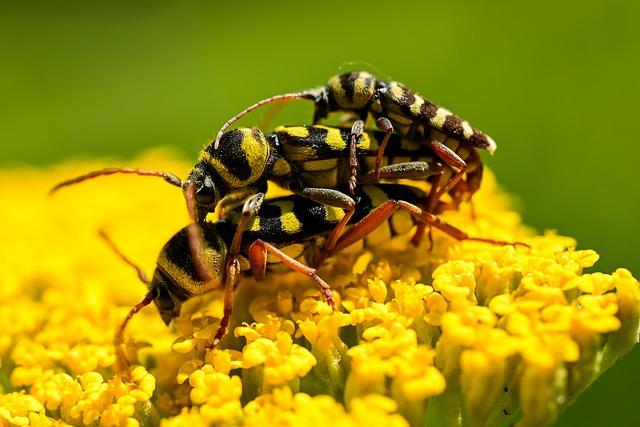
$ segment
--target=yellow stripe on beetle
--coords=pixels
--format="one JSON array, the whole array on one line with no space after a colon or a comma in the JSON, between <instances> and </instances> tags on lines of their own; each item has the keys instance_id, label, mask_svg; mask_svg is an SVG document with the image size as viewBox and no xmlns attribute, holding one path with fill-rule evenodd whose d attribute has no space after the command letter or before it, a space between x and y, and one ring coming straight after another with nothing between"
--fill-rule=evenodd
<instances>
[{"instance_id":1,"label":"yellow stripe on beetle","mask_svg":"<svg viewBox=\"0 0 640 427\"><path fill-rule=\"evenodd\" d=\"M440 107L439 107L436 112L435 116L430 119L430 124L438 129L442 129L446 120L447 116L451 115L452 113L448 110L444 108Z\"/></svg>"},{"instance_id":2,"label":"yellow stripe on beetle","mask_svg":"<svg viewBox=\"0 0 640 427\"><path fill-rule=\"evenodd\" d=\"M343 209L326 205L325 208L325 220L329 223L337 223L344 217L345 213Z\"/></svg>"},{"instance_id":3,"label":"yellow stripe on beetle","mask_svg":"<svg viewBox=\"0 0 640 427\"><path fill-rule=\"evenodd\" d=\"M266 165L270 155L270 145L266 141L261 131L254 129L243 129L244 137L241 144L241 147L244 153L250 168L251 172L249 180L252 182L256 180L262 176Z\"/></svg>"},{"instance_id":4,"label":"yellow stripe on beetle","mask_svg":"<svg viewBox=\"0 0 640 427\"><path fill-rule=\"evenodd\" d=\"M341 105L344 104L350 104L350 101L346 99L345 89L342 86L339 74L331 78L328 83L328 87L331 92L333 92L333 95L337 103Z\"/></svg>"},{"instance_id":5,"label":"yellow stripe on beetle","mask_svg":"<svg viewBox=\"0 0 640 427\"><path fill-rule=\"evenodd\" d=\"M293 234L299 232L302 228L302 224L293 212L294 204L289 201L278 201L270 204L280 207L281 212L285 212L280 216L280 219L283 231L289 234Z\"/></svg>"},{"instance_id":6,"label":"yellow stripe on beetle","mask_svg":"<svg viewBox=\"0 0 640 427\"><path fill-rule=\"evenodd\" d=\"M284 176L289 175L292 171L291 166L284 158L280 157L274 163L272 171L273 175L278 176Z\"/></svg>"},{"instance_id":7,"label":"yellow stripe on beetle","mask_svg":"<svg viewBox=\"0 0 640 427\"><path fill-rule=\"evenodd\" d=\"M391 93L392 97L395 101L399 101L404 96L405 92L405 88L400 85L399 83L395 82L391 82L389 85L389 92Z\"/></svg>"},{"instance_id":8,"label":"yellow stripe on beetle","mask_svg":"<svg viewBox=\"0 0 640 427\"><path fill-rule=\"evenodd\" d=\"M463 134L464 138L469 139L473 134L474 133L472 128L468 122L466 121L462 121L461 124L463 130Z\"/></svg>"},{"instance_id":9,"label":"yellow stripe on beetle","mask_svg":"<svg viewBox=\"0 0 640 427\"><path fill-rule=\"evenodd\" d=\"M421 109L425 102L423 98L418 95L414 95L415 99L413 103L410 107L410 109L411 113L417 116L421 114Z\"/></svg>"},{"instance_id":10,"label":"yellow stripe on beetle","mask_svg":"<svg viewBox=\"0 0 640 427\"><path fill-rule=\"evenodd\" d=\"M364 108L372 96L374 92L374 82L375 80L371 74L363 72L360 72L354 83L353 98L353 102L352 104L353 108Z\"/></svg>"},{"instance_id":11,"label":"yellow stripe on beetle","mask_svg":"<svg viewBox=\"0 0 640 427\"><path fill-rule=\"evenodd\" d=\"M235 130L242 133L242 137L239 150L228 152L230 159L225 156L222 161L219 155L215 157L206 149L201 152L200 159L211 166L223 179L231 188L242 188L253 183L262 177L270 155L271 146L266 141L262 132L257 129L244 128ZM231 166L235 166L235 162L245 162L250 173L247 178L241 178L232 172Z\"/></svg>"},{"instance_id":12,"label":"yellow stripe on beetle","mask_svg":"<svg viewBox=\"0 0 640 427\"><path fill-rule=\"evenodd\" d=\"M326 160L307 161L301 164L301 169L308 172L328 171L336 168L338 163L338 159L328 159Z\"/></svg>"},{"instance_id":13,"label":"yellow stripe on beetle","mask_svg":"<svg viewBox=\"0 0 640 427\"><path fill-rule=\"evenodd\" d=\"M359 149L365 151L373 151L378 149L379 147L378 141L371 137L369 133L364 132L361 136L356 146L358 150Z\"/></svg>"},{"instance_id":14,"label":"yellow stripe on beetle","mask_svg":"<svg viewBox=\"0 0 640 427\"><path fill-rule=\"evenodd\" d=\"M307 138L309 135L309 131L308 127L304 126L279 126L273 131L277 134L283 133L288 135L292 137L303 138Z\"/></svg>"},{"instance_id":15,"label":"yellow stripe on beetle","mask_svg":"<svg viewBox=\"0 0 640 427\"><path fill-rule=\"evenodd\" d=\"M339 128L335 128L323 126L315 126L319 128L326 130L327 132L324 142L333 150L343 150L347 148L347 143L342 136L342 132Z\"/></svg>"}]
</instances>

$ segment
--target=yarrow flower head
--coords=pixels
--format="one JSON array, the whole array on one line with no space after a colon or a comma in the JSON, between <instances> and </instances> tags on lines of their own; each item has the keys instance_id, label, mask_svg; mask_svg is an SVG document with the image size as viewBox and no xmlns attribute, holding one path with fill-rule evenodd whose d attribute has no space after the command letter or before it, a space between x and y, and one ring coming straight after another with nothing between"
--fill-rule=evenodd
<instances>
[{"instance_id":1,"label":"yarrow flower head","mask_svg":"<svg viewBox=\"0 0 640 427\"><path fill-rule=\"evenodd\" d=\"M435 230L433 246L412 247L406 235L376 247L349 250L327 262L318 272L333 288L339 310L333 311L305 276L274 273L261 282L243 279L235 295L232 329L215 350L208 347L222 313L222 291L189 300L171 327L166 327L152 307L133 318L125 335L124 352L131 365L126 373L118 373L112 339L118 325L146 289L96 236L97 229L105 229L126 254L150 270L163 243L188 221L181 193L157 180L127 177L106 178L68 189L47 200L46 192L58 181L101 166L87 161L64 164L50 169L8 169L0 172L1 220L0 272L0 425L112 425L217 426L310 425L373 426L447 425L494 426L518 422L522 425L548 425L600 375L637 343L640 318L640 290L637 280L624 268L609 274L582 272L595 264L599 256L593 250L577 250L574 239L547 232L541 236L524 226L488 173L474 200L473 216L468 205L442 215L445 220L474 235L531 244L531 248L458 242ZM158 150L136 160L134 164L185 173L189 165L169 160L173 155Z\"/></svg>"}]
</instances>

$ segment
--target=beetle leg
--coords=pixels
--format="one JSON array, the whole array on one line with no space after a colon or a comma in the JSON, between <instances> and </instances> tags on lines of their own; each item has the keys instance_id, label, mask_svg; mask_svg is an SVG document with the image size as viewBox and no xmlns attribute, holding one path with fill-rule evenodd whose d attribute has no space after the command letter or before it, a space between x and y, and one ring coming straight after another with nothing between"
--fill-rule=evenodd
<instances>
[{"instance_id":1,"label":"beetle leg","mask_svg":"<svg viewBox=\"0 0 640 427\"><path fill-rule=\"evenodd\" d=\"M207 348L215 348L219 342L226 334L232 312L233 293L237 286L239 280L241 269L238 257L241 247L241 240L249 219L257 213L264 200L264 193L258 193L246 201L242 210L242 215L238 224L229 251L226 262L225 272L224 293L224 302L223 315L211 345Z\"/></svg>"},{"instance_id":2,"label":"beetle leg","mask_svg":"<svg viewBox=\"0 0 640 427\"><path fill-rule=\"evenodd\" d=\"M389 120L385 117L381 117L376 120L377 127L381 130L385 132L382 142L378 149L376 154L375 167L374 174L377 182L381 179L380 173L381 169L380 168L386 147L393 131L393 126Z\"/></svg>"},{"instance_id":3,"label":"beetle leg","mask_svg":"<svg viewBox=\"0 0 640 427\"><path fill-rule=\"evenodd\" d=\"M232 302L233 292L238 281L240 272L240 265L237 256L241 242L242 233L255 205L260 206L264 195L259 193L247 201L243 209L243 214L231 245L230 252L227 257L225 265L224 294L224 304L223 315L210 348L215 347L226 332L232 311ZM194 266L198 278L203 281L209 282L215 279L203 260L203 250L201 238L201 228L197 220L197 213L195 203L195 186L193 182L187 182L184 193L190 218L192 222L188 227L188 239L189 249L194 262ZM245 209L247 213L245 216Z\"/></svg>"},{"instance_id":4,"label":"beetle leg","mask_svg":"<svg viewBox=\"0 0 640 427\"><path fill-rule=\"evenodd\" d=\"M331 287L316 273L316 269L310 267L300 262L289 256L274 246L268 243L258 239L249 247L249 262L256 278L260 278L264 277L267 263L267 255L270 254L276 257L285 265L293 270L303 274L311 279L315 282L326 301L333 309L336 309L336 305L332 295Z\"/></svg>"},{"instance_id":5,"label":"beetle leg","mask_svg":"<svg viewBox=\"0 0 640 427\"><path fill-rule=\"evenodd\" d=\"M334 247L332 254L345 248L364 238L383 223L389 219L398 209L403 209L407 211L419 221L425 223L430 226L441 230L452 237L458 240L468 240L482 242L497 245L520 245L529 247L529 245L519 242L510 242L493 239L469 236L468 234L448 223L441 220L435 215L424 210L415 205L405 201L391 199L380 205L372 211L364 218L343 234Z\"/></svg>"},{"instance_id":6,"label":"beetle leg","mask_svg":"<svg viewBox=\"0 0 640 427\"><path fill-rule=\"evenodd\" d=\"M428 143L428 144L435 154L447 164L458 171L441 189L439 189L436 195L436 200L446 193L458 183L466 171L467 167L466 162L456 153L444 144L443 143L432 139Z\"/></svg>"},{"instance_id":7,"label":"beetle leg","mask_svg":"<svg viewBox=\"0 0 640 427\"><path fill-rule=\"evenodd\" d=\"M235 257L239 254L241 247L241 243L242 235L246 228L249 220L256 215L262 204L265 196L264 193L258 193L246 201L242 210L242 215L238 223L230 248L228 258Z\"/></svg>"},{"instance_id":8,"label":"beetle leg","mask_svg":"<svg viewBox=\"0 0 640 427\"><path fill-rule=\"evenodd\" d=\"M431 184L431 188L425 204L425 210L433 213L437 206L439 199L437 196L439 184L443 173L443 167L438 163L433 163L417 161L415 162L400 163L386 166L380 169L379 176L384 179L426 179L432 176L435 177ZM411 241L415 246L418 246L423 236L427 225L424 223L419 223L415 233ZM363 185L376 182L375 175L371 173L359 176L359 182ZM431 233L429 233L430 242L432 240Z\"/></svg>"},{"instance_id":9,"label":"beetle leg","mask_svg":"<svg viewBox=\"0 0 640 427\"><path fill-rule=\"evenodd\" d=\"M299 191L294 191L298 194L325 205L335 206L345 210L345 214L326 239L320 255L318 259L323 260L331 253L338 240L355 212L355 202L352 198L341 192L336 190L320 188L306 188ZM422 179L434 175L438 176L442 174L442 167L439 163L419 162L406 162L385 166L380 169L380 176L386 179ZM375 181L375 175L370 173L362 176L362 184Z\"/></svg>"},{"instance_id":10,"label":"beetle leg","mask_svg":"<svg viewBox=\"0 0 640 427\"><path fill-rule=\"evenodd\" d=\"M236 255L227 259L225 273L223 317L221 319L217 330L212 341L211 345L206 348L210 349L215 348L223 337L226 335L233 309L233 294L239 280L241 270L240 263Z\"/></svg>"},{"instance_id":11,"label":"beetle leg","mask_svg":"<svg viewBox=\"0 0 640 427\"><path fill-rule=\"evenodd\" d=\"M348 148L349 152L349 160L350 174L348 182L348 186L349 194L353 196L355 194L355 190L357 183L358 162L357 157L357 145L364 130L364 123L362 120L358 120L353 123L350 133Z\"/></svg>"},{"instance_id":12,"label":"beetle leg","mask_svg":"<svg viewBox=\"0 0 640 427\"><path fill-rule=\"evenodd\" d=\"M321 253L327 255L334 247L336 242L349 222L355 211L356 203L354 199L347 195L337 190L330 189L309 187L295 193L325 205L336 207L343 209L345 214L328 236L324 243Z\"/></svg>"},{"instance_id":13,"label":"beetle leg","mask_svg":"<svg viewBox=\"0 0 640 427\"><path fill-rule=\"evenodd\" d=\"M441 208L441 206L434 206L438 200L435 196L443 171L442 165L438 163L434 163L415 161L417 162L400 163L386 166L380 169L380 176L384 179L425 179L434 175L435 177L431 185L430 192L427 201L426 210L433 213L436 208ZM424 234L425 227L427 227L425 223L420 222L411 241L416 246L418 246ZM359 181L363 185L369 184L377 181L374 175L370 173L359 177ZM430 243L430 249L434 248L431 228L429 228L428 236Z\"/></svg>"},{"instance_id":14,"label":"beetle leg","mask_svg":"<svg viewBox=\"0 0 640 427\"><path fill-rule=\"evenodd\" d=\"M355 206L355 200L348 195L338 190L333 189L310 187L299 189L293 188L292 190L295 194L326 205L347 209L351 208Z\"/></svg>"},{"instance_id":15,"label":"beetle leg","mask_svg":"<svg viewBox=\"0 0 640 427\"><path fill-rule=\"evenodd\" d=\"M432 183L429 195L425 208L427 211L432 212L442 196L448 192L452 188L461 180L466 171L467 166L464 160L459 155L442 143L432 139L427 143L438 157L451 167L459 171L440 189L440 179L439 177ZM418 246L423 238L425 229L428 225L424 223L419 223L415 233L411 240L412 245ZM430 248L433 248L433 243L431 229L429 232Z\"/></svg>"},{"instance_id":16,"label":"beetle leg","mask_svg":"<svg viewBox=\"0 0 640 427\"><path fill-rule=\"evenodd\" d=\"M380 168L376 177L376 172L373 172L361 175L358 179L360 184L363 185L376 183L380 179L388 179L392 180L405 179L419 180L428 178L432 176L436 176L436 180L443 172L443 167L438 163L433 163L421 161L408 162L398 163L385 166Z\"/></svg>"},{"instance_id":17,"label":"beetle leg","mask_svg":"<svg viewBox=\"0 0 640 427\"><path fill-rule=\"evenodd\" d=\"M438 190L442 176L443 175L439 175L432 181L430 190L426 201L425 208L428 212L433 212L436 204L439 200L437 196ZM427 226L424 222L420 222L417 226L415 233L412 237L411 242L414 246L419 246L422 239L424 235ZM432 230L429 226L428 234L428 238L430 243L429 250L431 251L433 248L433 239Z\"/></svg>"}]
</instances>

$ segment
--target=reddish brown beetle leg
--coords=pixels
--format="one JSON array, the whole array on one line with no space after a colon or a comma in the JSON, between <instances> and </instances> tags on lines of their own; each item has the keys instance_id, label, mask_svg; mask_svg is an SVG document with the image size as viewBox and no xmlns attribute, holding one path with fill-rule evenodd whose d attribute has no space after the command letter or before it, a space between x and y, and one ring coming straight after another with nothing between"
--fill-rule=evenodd
<instances>
[{"instance_id":1,"label":"reddish brown beetle leg","mask_svg":"<svg viewBox=\"0 0 640 427\"><path fill-rule=\"evenodd\" d=\"M311 279L315 282L328 304L334 309L336 309L336 305L332 295L331 287L321 278L317 274L315 269L305 265L294 259L270 244L261 240L257 240L249 247L249 259L251 267L255 277L259 279L264 277L266 271L267 259L267 255L270 254L276 257L285 265L293 270L303 274Z\"/></svg>"}]
</instances>

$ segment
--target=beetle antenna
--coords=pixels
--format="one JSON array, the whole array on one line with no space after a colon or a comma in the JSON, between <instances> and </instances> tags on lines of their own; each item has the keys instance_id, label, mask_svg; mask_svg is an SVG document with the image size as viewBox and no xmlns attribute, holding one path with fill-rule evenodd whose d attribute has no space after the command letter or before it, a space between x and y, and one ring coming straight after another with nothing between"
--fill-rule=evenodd
<instances>
[{"instance_id":1,"label":"beetle antenna","mask_svg":"<svg viewBox=\"0 0 640 427\"><path fill-rule=\"evenodd\" d=\"M113 343L116 357L116 371L119 373L125 373L129 365L126 358L123 347L124 339L124 333L129 322L133 317L137 313L154 300L155 296L154 290L149 290L145 295L141 301L131 308L115 334ZM99 236L104 240L107 245L122 261L136 270L139 279L148 286L150 282L146 274L143 269L125 255L116 245L104 230L105 229L99 229Z\"/></svg>"},{"instance_id":2,"label":"beetle antenna","mask_svg":"<svg viewBox=\"0 0 640 427\"><path fill-rule=\"evenodd\" d=\"M69 186L88 180L93 179L100 176L118 174L134 174L144 176L150 176L161 177L168 183L178 187L182 187L183 180L174 174L169 172L153 170L133 168L104 168L104 169L93 171L87 173L71 179L63 181L57 184L50 190L49 195L51 195L61 188Z\"/></svg>"},{"instance_id":3,"label":"beetle antenna","mask_svg":"<svg viewBox=\"0 0 640 427\"><path fill-rule=\"evenodd\" d=\"M191 182L186 182L184 194L191 222L188 228L188 237L189 249L194 261L195 270L199 278L203 281L209 281L213 279L213 275L210 273L203 260L203 251L201 239L201 228L198 223L195 200L195 183Z\"/></svg>"},{"instance_id":4,"label":"beetle antenna","mask_svg":"<svg viewBox=\"0 0 640 427\"><path fill-rule=\"evenodd\" d=\"M98 233L100 237L104 240L108 247L126 264L132 267L136 272L138 277L144 284L149 285L150 281L147 276L144 270L140 266L130 259L120 250L109 236L104 229L100 229Z\"/></svg>"},{"instance_id":5,"label":"beetle antenna","mask_svg":"<svg viewBox=\"0 0 640 427\"><path fill-rule=\"evenodd\" d=\"M116 371L119 373L126 373L127 369L129 366L123 347L124 339L124 332L129 322L133 317L137 313L152 302L156 296L154 290L149 290L145 295L142 300L133 307L130 310L118 329L114 337L114 342L113 340L116 358Z\"/></svg>"},{"instance_id":6,"label":"beetle antenna","mask_svg":"<svg viewBox=\"0 0 640 427\"><path fill-rule=\"evenodd\" d=\"M315 96L307 91L291 93L273 96L262 100L248 107L240 112L224 123L224 124L217 134L214 140L214 149L218 148L222 134L224 133L229 126L247 114L265 105L277 102L282 102L297 99L309 99L314 100Z\"/></svg>"}]
</instances>

